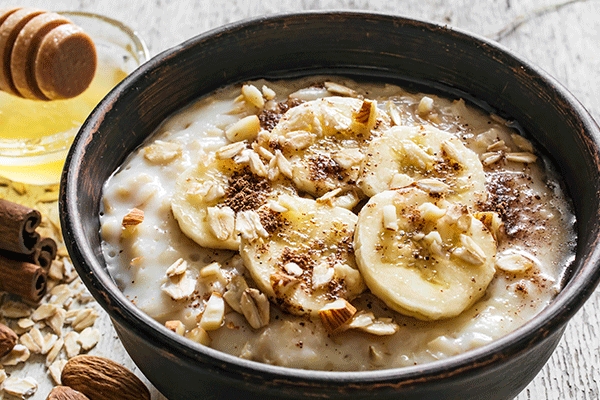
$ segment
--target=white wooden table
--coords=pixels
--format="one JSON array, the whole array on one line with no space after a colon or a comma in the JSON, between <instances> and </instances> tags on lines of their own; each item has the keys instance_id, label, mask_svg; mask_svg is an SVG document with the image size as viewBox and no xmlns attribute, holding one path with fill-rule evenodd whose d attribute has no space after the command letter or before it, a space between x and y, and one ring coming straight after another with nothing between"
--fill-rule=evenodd
<instances>
[{"instance_id":1,"label":"white wooden table","mask_svg":"<svg viewBox=\"0 0 600 400\"><path fill-rule=\"evenodd\" d=\"M154 55L195 35L224 24L251 17L280 12L323 9L344 9L377 11L433 21L496 39L503 45L546 70L571 91L600 122L600 0L572 0L561 4L562 0L484 0L475 2L470 0L370 0L231 0L227 1L213 0L155 1L135 0L0 0L0 8L11 5L33 6L56 10L76 10L96 12L125 22L141 35ZM548 363L531 384L518 396L517 400L570 399L599 399L600 393L600 290L596 292L570 323L558 348ZM107 317L103 316L98 325L106 332L95 353L108 356L135 370L135 367L120 345ZM43 383L33 399L44 399L49 387ZM157 391L153 391L153 399L165 399Z\"/></svg>"}]
</instances>

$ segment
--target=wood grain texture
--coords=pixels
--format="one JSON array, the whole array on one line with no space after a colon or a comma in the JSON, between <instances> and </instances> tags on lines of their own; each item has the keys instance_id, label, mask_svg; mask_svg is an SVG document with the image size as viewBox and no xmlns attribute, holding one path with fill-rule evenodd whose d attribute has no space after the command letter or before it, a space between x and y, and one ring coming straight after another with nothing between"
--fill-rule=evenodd
<instances>
[{"instance_id":1,"label":"wood grain texture","mask_svg":"<svg viewBox=\"0 0 600 400\"><path fill-rule=\"evenodd\" d=\"M562 7L554 7L560 0L487 0L474 2L470 0L407 0L403 1L389 0L233 0L226 1L204 0L169 1L165 0L82 0L76 1L54 0L51 7L55 10L80 10L97 12L127 23L143 37L154 55L195 35L230 22L266 14L306 10L345 9L378 11L437 22L495 39L504 28L509 28L499 40L501 44L537 65L552 75L572 92L599 122L600 120L600 0L574 1ZM600 291L596 292L569 324L558 348L544 368L530 385L518 396L517 400L572 399L599 399L600 393ZM135 367L119 343L107 317L104 313L100 325L105 333L95 354L105 355L123 363L131 369ZM14 4L48 8L50 3L43 0L0 0L0 9ZM44 383L44 371L26 371L40 376L41 387L33 399L43 399L49 391L50 382ZM151 398L158 400L165 399L154 390Z\"/></svg>"}]
</instances>

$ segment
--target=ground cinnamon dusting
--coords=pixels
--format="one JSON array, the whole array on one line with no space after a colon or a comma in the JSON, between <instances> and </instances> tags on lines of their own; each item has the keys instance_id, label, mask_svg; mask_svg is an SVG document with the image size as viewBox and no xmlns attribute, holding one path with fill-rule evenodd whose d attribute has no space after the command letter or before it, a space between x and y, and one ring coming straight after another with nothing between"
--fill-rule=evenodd
<instances>
[{"instance_id":1,"label":"ground cinnamon dusting","mask_svg":"<svg viewBox=\"0 0 600 400\"><path fill-rule=\"evenodd\" d=\"M311 265L313 261L308 253L303 254L296 252L292 251L289 247L285 247L282 253L281 258L281 264L284 265L291 262L296 264L304 270L305 270Z\"/></svg>"},{"instance_id":2,"label":"ground cinnamon dusting","mask_svg":"<svg viewBox=\"0 0 600 400\"><path fill-rule=\"evenodd\" d=\"M273 234L279 228L284 225L284 221L280 213L273 211L269 209L261 209L257 211L259 215L261 223L263 227L269 234Z\"/></svg>"},{"instance_id":3,"label":"ground cinnamon dusting","mask_svg":"<svg viewBox=\"0 0 600 400\"><path fill-rule=\"evenodd\" d=\"M253 174L248 168L244 168L242 171L234 173L229 180L229 184L226 190L224 203L237 213L241 211L255 210L265 202L266 196L271 190L271 186L266 179Z\"/></svg>"},{"instance_id":4,"label":"ground cinnamon dusting","mask_svg":"<svg viewBox=\"0 0 600 400\"><path fill-rule=\"evenodd\" d=\"M275 127L282 117L289 109L294 107L302 103L302 100L289 98L287 101L278 103L274 110L270 110L264 109L258 117L259 119L261 128L270 131Z\"/></svg>"},{"instance_id":5,"label":"ground cinnamon dusting","mask_svg":"<svg viewBox=\"0 0 600 400\"><path fill-rule=\"evenodd\" d=\"M329 177L336 178L341 181L345 178L341 175L342 169L333 159L327 156L322 155L318 155L309 159L310 165L309 164L310 172L310 179L316 181L320 180L324 180Z\"/></svg>"}]
</instances>

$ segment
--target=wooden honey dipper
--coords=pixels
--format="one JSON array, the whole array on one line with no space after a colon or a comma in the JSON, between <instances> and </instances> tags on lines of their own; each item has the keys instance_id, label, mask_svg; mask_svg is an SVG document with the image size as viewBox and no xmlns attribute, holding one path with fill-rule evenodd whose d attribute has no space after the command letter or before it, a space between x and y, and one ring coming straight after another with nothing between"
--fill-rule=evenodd
<instances>
[{"instance_id":1,"label":"wooden honey dipper","mask_svg":"<svg viewBox=\"0 0 600 400\"><path fill-rule=\"evenodd\" d=\"M96 50L92 39L79 27L66 18L56 13L30 8L13 7L15 8L0 9L0 90L22 97L39 100L51 100L72 98L82 93L90 84L94 76L97 64Z\"/></svg>"}]
</instances>

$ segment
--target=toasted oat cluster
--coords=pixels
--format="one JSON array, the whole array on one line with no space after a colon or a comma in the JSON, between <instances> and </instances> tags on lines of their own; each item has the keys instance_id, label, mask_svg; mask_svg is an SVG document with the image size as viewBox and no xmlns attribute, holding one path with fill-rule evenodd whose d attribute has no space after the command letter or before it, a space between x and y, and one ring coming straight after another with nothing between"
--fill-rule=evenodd
<instances>
[{"instance_id":1,"label":"toasted oat cluster","mask_svg":"<svg viewBox=\"0 0 600 400\"><path fill-rule=\"evenodd\" d=\"M451 356L485 344L517 328L542 309L556 293L558 277L574 253L573 217L556 176L515 124L467 105L463 100L409 92L391 84L361 83L335 77L312 77L289 81L254 81L227 88L205 97L166 121L151 139L105 184L102 223L103 248L112 274L131 301L174 332L192 340L238 356L272 364L312 369L362 370L413 365ZM542 247L548 242L565 244L551 249Z\"/></svg>"}]
</instances>

